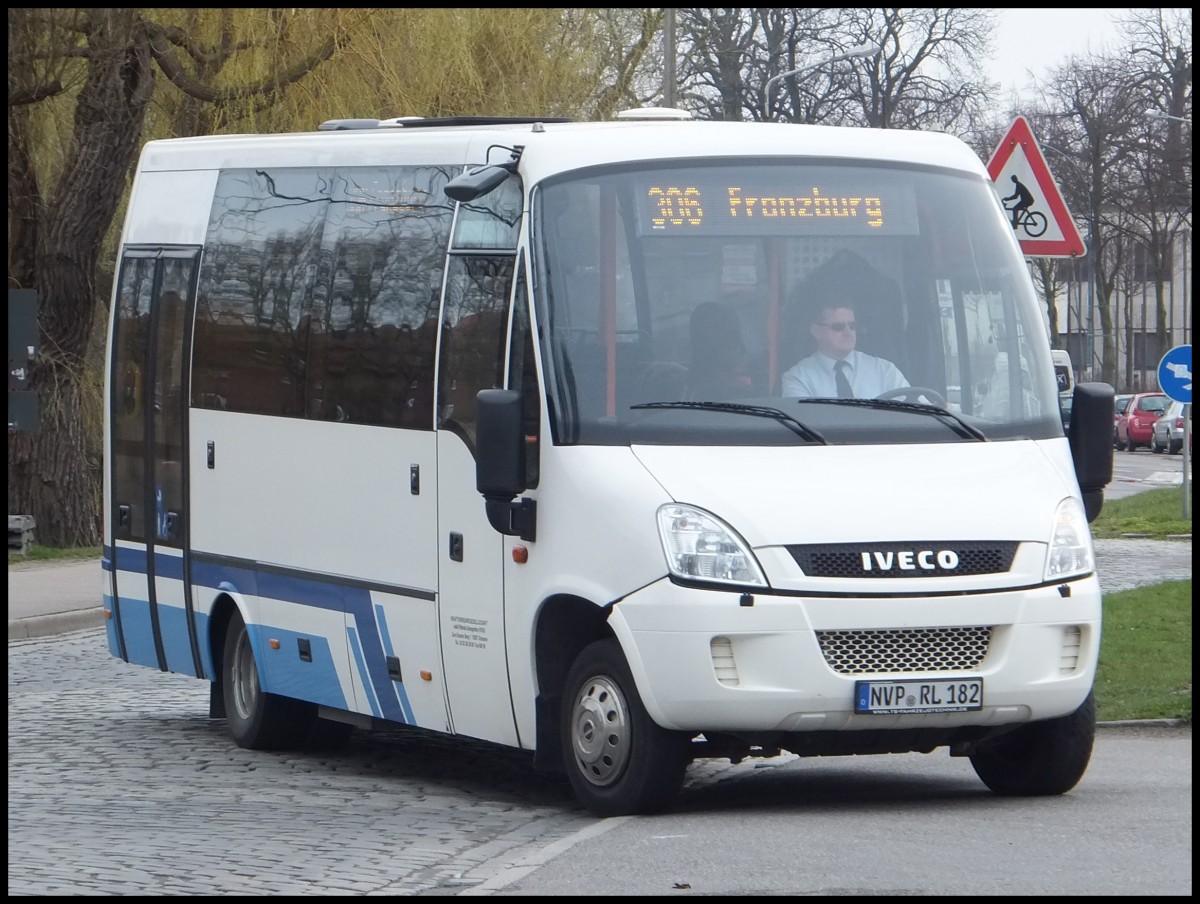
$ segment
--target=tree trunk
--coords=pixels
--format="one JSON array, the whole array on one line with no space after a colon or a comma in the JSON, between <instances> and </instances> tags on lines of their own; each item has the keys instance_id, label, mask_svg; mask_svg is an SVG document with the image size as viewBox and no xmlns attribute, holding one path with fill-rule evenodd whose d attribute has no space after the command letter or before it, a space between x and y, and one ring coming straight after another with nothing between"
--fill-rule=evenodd
<instances>
[{"instance_id":1,"label":"tree trunk","mask_svg":"<svg viewBox=\"0 0 1200 904\"><path fill-rule=\"evenodd\" d=\"M41 403L40 430L26 434L9 434L10 472L22 478L9 483L9 513L33 515L35 522L34 536L37 544L58 547L94 546L100 542L101 481L98 437L89 434L83 412L97 410L94 392L75 379L66 379L49 392L39 392L40 399L53 398L52 404Z\"/></svg>"},{"instance_id":2,"label":"tree trunk","mask_svg":"<svg viewBox=\"0 0 1200 904\"><path fill-rule=\"evenodd\" d=\"M97 374L88 372L84 363L99 300L93 280L108 226L113 221L139 148L142 125L153 87L152 62L148 38L135 9L102 9L87 13L87 76L78 93L73 132L55 197L47 199L42 227L36 239L34 286L38 293L41 342L38 357L30 369L30 388L39 394L40 428L26 435L9 436L9 513L33 515L38 543L54 547L89 546L99 543L101 433L99 427Z\"/></svg>"}]
</instances>

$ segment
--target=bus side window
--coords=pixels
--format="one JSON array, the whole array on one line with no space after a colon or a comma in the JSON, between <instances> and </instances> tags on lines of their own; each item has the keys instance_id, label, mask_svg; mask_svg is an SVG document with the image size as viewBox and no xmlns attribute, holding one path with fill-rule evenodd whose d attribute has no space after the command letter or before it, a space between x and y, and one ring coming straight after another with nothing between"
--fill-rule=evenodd
<instances>
[{"instance_id":1,"label":"bus side window","mask_svg":"<svg viewBox=\"0 0 1200 904\"><path fill-rule=\"evenodd\" d=\"M438 386L438 427L456 430L473 448L476 416L475 397L479 390L501 387L507 307L513 273L513 258L506 255L454 256L450 258L446 301L442 327L440 370Z\"/></svg>"},{"instance_id":2,"label":"bus side window","mask_svg":"<svg viewBox=\"0 0 1200 904\"><path fill-rule=\"evenodd\" d=\"M517 277L513 311L513 328L510 349L508 388L521 392L525 438L525 485L528 489L538 486L540 471L541 405L530 318L525 262L522 258Z\"/></svg>"}]
</instances>

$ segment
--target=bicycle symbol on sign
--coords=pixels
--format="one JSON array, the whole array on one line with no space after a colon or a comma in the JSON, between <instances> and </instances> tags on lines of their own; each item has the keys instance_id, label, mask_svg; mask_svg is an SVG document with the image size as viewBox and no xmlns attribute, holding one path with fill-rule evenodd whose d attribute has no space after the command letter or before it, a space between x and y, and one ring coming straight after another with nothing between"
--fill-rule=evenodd
<instances>
[{"instance_id":1,"label":"bicycle symbol on sign","mask_svg":"<svg viewBox=\"0 0 1200 904\"><path fill-rule=\"evenodd\" d=\"M1042 235L1046 230L1048 223L1046 216L1030 209L1035 201L1034 195L1025 185L1021 183L1016 175L1012 175L1011 180L1014 185L1013 193L1001 199L1004 206L1011 214L1012 229L1024 228L1027 237L1036 238Z\"/></svg>"},{"instance_id":2,"label":"bicycle symbol on sign","mask_svg":"<svg viewBox=\"0 0 1200 904\"><path fill-rule=\"evenodd\" d=\"M1037 238L1045 233L1048 225L1047 217L1043 214L1026 208L1017 213L1015 228L1022 228L1029 238ZM1004 205L1006 210L1013 211L1013 206Z\"/></svg>"}]
</instances>

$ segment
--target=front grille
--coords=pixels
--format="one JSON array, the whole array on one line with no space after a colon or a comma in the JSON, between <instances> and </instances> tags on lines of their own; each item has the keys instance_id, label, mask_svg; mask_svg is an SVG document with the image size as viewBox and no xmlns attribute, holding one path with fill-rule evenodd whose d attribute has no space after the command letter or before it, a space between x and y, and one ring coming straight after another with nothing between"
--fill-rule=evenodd
<instances>
[{"instance_id":1,"label":"front grille","mask_svg":"<svg viewBox=\"0 0 1200 904\"><path fill-rule=\"evenodd\" d=\"M987 626L878 630L841 630L817 632L818 642L827 663L835 672L846 674L893 672L926 672L975 670L985 658L989 648L991 628Z\"/></svg>"},{"instance_id":2,"label":"front grille","mask_svg":"<svg viewBox=\"0 0 1200 904\"><path fill-rule=\"evenodd\" d=\"M903 543L790 545L786 547L806 576L817 577L859 577L882 578L991 574L1004 573L1010 570L1018 544L1010 541L908 541Z\"/></svg>"}]
</instances>

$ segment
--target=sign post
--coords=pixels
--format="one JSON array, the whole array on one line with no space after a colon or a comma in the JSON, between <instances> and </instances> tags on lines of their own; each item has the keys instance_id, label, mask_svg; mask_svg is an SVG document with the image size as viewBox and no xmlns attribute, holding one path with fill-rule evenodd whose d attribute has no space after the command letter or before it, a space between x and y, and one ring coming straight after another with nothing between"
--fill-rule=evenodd
<instances>
[{"instance_id":1,"label":"sign post","mask_svg":"<svg viewBox=\"0 0 1200 904\"><path fill-rule=\"evenodd\" d=\"M1158 381L1161 389L1170 399L1183 403L1182 473L1183 505L1183 516L1185 520L1190 516L1190 448L1191 428L1190 407L1192 400L1192 351L1191 344L1174 346L1164 354L1158 365Z\"/></svg>"}]
</instances>

